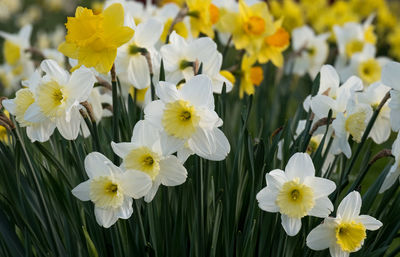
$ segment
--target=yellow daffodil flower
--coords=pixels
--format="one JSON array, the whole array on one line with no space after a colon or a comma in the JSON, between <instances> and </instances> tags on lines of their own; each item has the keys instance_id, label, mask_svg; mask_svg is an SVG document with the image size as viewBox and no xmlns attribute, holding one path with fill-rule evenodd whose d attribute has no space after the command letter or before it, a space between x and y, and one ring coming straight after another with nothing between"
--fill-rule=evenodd
<instances>
[{"instance_id":1,"label":"yellow daffodil flower","mask_svg":"<svg viewBox=\"0 0 400 257\"><path fill-rule=\"evenodd\" d=\"M188 14L190 17L191 30L193 37L198 37L200 33L202 33L212 38L214 37L213 25L217 23L219 19L219 9L213 4L211 0L185 0L189 10Z\"/></svg>"},{"instance_id":2,"label":"yellow daffodil flower","mask_svg":"<svg viewBox=\"0 0 400 257\"><path fill-rule=\"evenodd\" d=\"M283 19L280 19L274 23L275 32L271 35L264 38L263 44L260 51L258 55L258 61L261 63L265 63L271 61L274 65L278 67L282 67L284 61L283 57L282 52L286 50L290 43L290 34L282 27L282 23Z\"/></svg>"},{"instance_id":3,"label":"yellow daffodil flower","mask_svg":"<svg viewBox=\"0 0 400 257\"><path fill-rule=\"evenodd\" d=\"M78 6L75 13L75 17L69 17L66 26L68 32L66 36L66 41L59 46L58 50L68 57L78 60L78 65L84 65L87 67L93 67L101 73L107 73L111 68L116 57L118 47L130 40L134 32L131 28L123 26L124 22L124 11L121 4L113 4L99 14L94 14L92 10Z\"/></svg>"},{"instance_id":4,"label":"yellow daffodil flower","mask_svg":"<svg viewBox=\"0 0 400 257\"><path fill-rule=\"evenodd\" d=\"M243 98L244 93L250 95L254 94L255 90L254 86L259 86L263 80L264 78L263 70L261 66L252 66L255 64L256 60L253 56L249 57L248 56L244 56L242 60L241 67L241 76L239 94L240 98Z\"/></svg>"}]
</instances>

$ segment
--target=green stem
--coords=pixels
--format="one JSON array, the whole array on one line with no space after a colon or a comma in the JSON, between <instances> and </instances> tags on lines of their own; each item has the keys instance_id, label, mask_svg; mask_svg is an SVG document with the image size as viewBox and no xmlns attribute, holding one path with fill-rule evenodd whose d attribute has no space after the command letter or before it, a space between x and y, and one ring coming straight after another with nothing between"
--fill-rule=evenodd
<instances>
[{"instance_id":1,"label":"green stem","mask_svg":"<svg viewBox=\"0 0 400 257\"><path fill-rule=\"evenodd\" d=\"M110 72L111 73L112 91L113 114L113 141L117 143L119 142L119 132L118 128L119 118L119 113L118 94L117 83L115 69L115 65L114 63ZM118 165L119 163L119 158L114 152L114 164Z\"/></svg>"}]
</instances>

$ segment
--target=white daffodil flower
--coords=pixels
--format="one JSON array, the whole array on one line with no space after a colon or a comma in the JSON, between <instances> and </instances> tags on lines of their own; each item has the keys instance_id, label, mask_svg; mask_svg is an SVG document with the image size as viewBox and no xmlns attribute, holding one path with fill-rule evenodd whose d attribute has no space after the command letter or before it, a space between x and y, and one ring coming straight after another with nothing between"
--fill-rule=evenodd
<instances>
[{"instance_id":1,"label":"white daffodil flower","mask_svg":"<svg viewBox=\"0 0 400 257\"><path fill-rule=\"evenodd\" d=\"M177 148L173 141L169 143L168 138L162 136L159 130L147 122L142 120L137 123L134 128L131 142L127 143L116 143L112 142L111 146L116 154L123 159L121 167L125 170L138 170L152 181L152 185L150 191L145 196L145 201L148 202L152 201L160 185L161 184L167 186L176 186L185 182L187 177L187 171L177 157L171 154L176 153Z\"/></svg>"},{"instance_id":2,"label":"white daffodil flower","mask_svg":"<svg viewBox=\"0 0 400 257\"><path fill-rule=\"evenodd\" d=\"M277 169L273 170L266 174L266 178L267 186L260 191L256 197L260 208L265 211L272 212L280 212L282 225L286 233L290 236L296 235L301 230L301 218L309 215L323 218L327 217L333 211L334 207L328 197L336 188L335 183L326 179L315 177L315 168L309 155L305 153L295 153L289 160L285 168L285 171Z\"/></svg>"},{"instance_id":3,"label":"white daffodil flower","mask_svg":"<svg viewBox=\"0 0 400 257\"><path fill-rule=\"evenodd\" d=\"M376 144L381 144L389 139L391 133L390 118L390 107L389 109L390 100L384 104L369 134L369 136ZM386 93L390 91L390 88L384 85L380 82L376 82L371 85L362 92L356 94L357 98L360 103L367 104L371 106L374 111L377 108L384 97L385 97Z\"/></svg>"},{"instance_id":4,"label":"white daffodil flower","mask_svg":"<svg viewBox=\"0 0 400 257\"><path fill-rule=\"evenodd\" d=\"M6 110L10 113L15 116L16 120L19 124L20 127L26 127L26 132L29 139L33 142L37 141L42 142L48 141L56 126L50 119L44 119L39 122L32 122L28 121L24 118L25 114L28 109L35 101L35 92L40 83L41 75L41 70L36 70L31 76L28 80L22 82L25 88L18 90L14 99L5 100L4 99L2 103Z\"/></svg>"},{"instance_id":5,"label":"white daffodil flower","mask_svg":"<svg viewBox=\"0 0 400 257\"><path fill-rule=\"evenodd\" d=\"M137 26L131 26L131 28L135 30L135 34L130 41L119 48L118 50L116 62L116 71L122 81L131 87L132 86L140 90L149 87L151 82L150 77L150 71L149 64L146 58L143 54L148 53L151 57L151 64L154 70L153 62L156 62L157 58L152 58L156 51L154 45L159 41L163 28L163 24L155 19L149 19Z\"/></svg>"},{"instance_id":6,"label":"white daffodil flower","mask_svg":"<svg viewBox=\"0 0 400 257\"><path fill-rule=\"evenodd\" d=\"M374 15L371 15L363 24L352 22L348 22L341 26L337 25L333 26L333 29L338 47L340 57L346 60L352 57L353 54L358 53L363 51L365 45L375 45L376 41L376 37L373 31L373 27L371 24L374 18Z\"/></svg>"},{"instance_id":7,"label":"white daffodil flower","mask_svg":"<svg viewBox=\"0 0 400 257\"><path fill-rule=\"evenodd\" d=\"M32 25L29 24L21 28L18 34L11 34L0 30L0 37L5 39L4 43L3 48L4 57L5 61L12 69L13 76L17 77L20 80L27 80L34 71L34 65L31 59L30 53L25 51L30 48L30 40L32 29Z\"/></svg>"},{"instance_id":8,"label":"white daffodil flower","mask_svg":"<svg viewBox=\"0 0 400 257\"><path fill-rule=\"evenodd\" d=\"M382 193L388 189L392 186L393 186L396 181L400 176L400 132L397 136L397 137L392 146L392 154L395 158L395 162L390 169L380 189L379 193Z\"/></svg>"},{"instance_id":9,"label":"white daffodil flower","mask_svg":"<svg viewBox=\"0 0 400 257\"><path fill-rule=\"evenodd\" d=\"M360 195L357 191L353 191L346 196L339 205L336 218L331 217L325 218L324 222L312 230L307 237L306 242L307 246L315 251L319 251L328 248L332 257L348 257L350 253L358 251L361 248L366 237L366 230L378 230L382 225L382 223L376 219L368 215L360 215L362 200Z\"/></svg>"},{"instance_id":10,"label":"white daffodil flower","mask_svg":"<svg viewBox=\"0 0 400 257\"><path fill-rule=\"evenodd\" d=\"M339 76L334 68L330 65L325 65L321 68L320 75L320 85L319 90L317 95L313 97L308 97L303 105L307 108L311 108L315 115L317 119L320 119L328 116L329 110L332 110L332 117L336 117L337 112L345 112L348 101L354 96L354 92L358 91L363 89L363 85L361 80L357 77L353 76L348 79L344 84L340 86L340 80Z\"/></svg>"},{"instance_id":11,"label":"white daffodil flower","mask_svg":"<svg viewBox=\"0 0 400 257\"><path fill-rule=\"evenodd\" d=\"M86 157L84 163L86 172L89 179L75 187L72 191L73 195L82 201L87 201L91 200L95 205L95 214L98 224L106 228L112 226L119 218L128 219L132 213L132 197L136 199L143 197L151 188L151 179L141 172L134 170L128 170L124 172L116 166L102 154L97 152L93 152Z\"/></svg>"},{"instance_id":12,"label":"white daffodil flower","mask_svg":"<svg viewBox=\"0 0 400 257\"><path fill-rule=\"evenodd\" d=\"M345 113L339 112L336 116L335 120L331 123L335 133L331 148L331 152L336 155L342 153L344 153L347 158L351 158L351 148L347 138L351 135L354 142L360 143L363 134L369 122L372 115L372 109L370 105L358 103L354 100L350 100Z\"/></svg>"},{"instance_id":13,"label":"white daffodil flower","mask_svg":"<svg viewBox=\"0 0 400 257\"><path fill-rule=\"evenodd\" d=\"M314 31L308 26L302 26L304 27L297 28L292 31L292 47L294 52L298 53L298 54L293 61L289 61L286 67L286 71L290 73L292 72L300 76L301 76L308 72L311 78L314 79L325 62L328 56L329 50L327 40L329 37L329 33L319 35L315 35Z\"/></svg>"},{"instance_id":14,"label":"white daffodil flower","mask_svg":"<svg viewBox=\"0 0 400 257\"><path fill-rule=\"evenodd\" d=\"M197 61L199 65L202 64L202 73L208 76L212 81L213 93L221 93L224 82L226 85L226 92L231 92L233 84L230 81L220 74L220 70L222 65L222 55L218 52L216 43L210 37L204 37L196 39L190 42L188 42L174 31L170 36L170 43L161 47L160 52L162 56L166 73L166 80L172 83L178 83L181 79L190 80L194 75L193 63Z\"/></svg>"},{"instance_id":15,"label":"white daffodil flower","mask_svg":"<svg viewBox=\"0 0 400 257\"><path fill-rule=\"evenodd\" d=\"M388 105L390 109L390 120L392 129L396 132L400 130L400 114L399 116L400 108L400 63L396 62L390 62L384 66L382 72L382 83L392 89L390 92L391 95L390 102Z\"/></svg>"},{"instance_id":16,"label":"white daffodil flower","mask_svg":"<svg viewBox=\"0 0 400 257\"><path fill-rule=\"evenodd\" d=\"M160 100L154 101L147 105L144 111L145 115L145 119L160 129L172 139L178 142L183 146L187 146L194 153L206 159L213 160L223 160L230 151L230 146L226 137L218 127L222 126L222 121L214 110L214 100L211 80L205 75L197 75L189 80L178 90L175 84L160 81L160 85L156 88L156 93Z\"/></svg>"},{"instance_id":17,"label":"white daffodil flower","mask_svg":"<svg viewBox=\"0 0 400 257\"><path fill-rule=\"evenodd\" d=\"M355 75L361 78L364 84L364 87L368 87L369 85L373 83L381 80L381 72L384 65L390 61L390 59L386 57L375 57L376 53L376 48L372 45L366 45L363 49L363 51L355 54L351 57L349 65L344 68L339 70L342 81L346 80L352 76Z\"/></svg>"},{"instance_id":18,"label":"white daffodil flower","mask_svg":"<svg viewBox=\"0 0 400 257\"><path fill-rule=\"evenodd\" d=\"M34 123L40 123L50 120L57 128L60 133L65 139L70 140L76 139L79 133L82 116L79 114L80 103L87 100L95 82L94 74L90 70L83 66L73 72L71 75L63 69L53 60L44 60L40 67L47 74L40 78L40 81L35 89L34 96L35 101L27 109L24 115L24 120Z\"/></svg>"}]
</instances>

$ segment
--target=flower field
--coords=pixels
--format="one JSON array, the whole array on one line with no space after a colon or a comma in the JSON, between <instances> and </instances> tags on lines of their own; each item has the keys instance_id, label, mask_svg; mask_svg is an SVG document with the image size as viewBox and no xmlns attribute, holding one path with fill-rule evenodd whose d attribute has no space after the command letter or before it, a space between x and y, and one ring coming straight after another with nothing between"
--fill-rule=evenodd
<instances>
[{"instance_id":1,"label":"flower field","mask_svg":"<svg viewBox=\"0 0 400 257\"><path fill-rule=\"evenodd\" d=\"M14 257L33 256L38 257L201 256L342 257L400 257L400 63L400 2L387 0L237 0L175 0L143 1L121 0L92 1L70 0L0 0L0 110L0 256Z\"/></svg>"}]
</instances>

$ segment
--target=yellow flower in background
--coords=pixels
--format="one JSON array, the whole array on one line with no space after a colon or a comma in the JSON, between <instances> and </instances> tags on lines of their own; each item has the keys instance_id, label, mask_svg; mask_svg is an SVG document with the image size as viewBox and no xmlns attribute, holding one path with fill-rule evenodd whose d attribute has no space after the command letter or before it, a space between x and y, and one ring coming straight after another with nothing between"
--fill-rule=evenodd
<instances>
[{"instance_id":1,"label":"yellow flower in background","mask_svg":"<svg viewBox=\"0 0 400 257\"><path fill-rule=\"evenodd\" d=\"M303 11L300 6L299 4L292 0L284 0L282 4L281 2L276 0L271 2L270 6L271 8L271 12L275 18L284 17L283 25L282 25L286 30L290 32L294 29L301 26L305 23L304 18Z\"/></svg>"},{"instance_id":2,"label":"yellow flower in background","mask_svg":"<svg viewBox=\"0 0 400 257\"><path fill-rule=\"evenodd\" d=\"M391 6L385 5L377 11L377 27L378 33L383 34L389 30L396 28L397 20L395 13L396 12L391 11L393 7L394 6Z\"/></svg>"},{"instance_id":3,"label":"yellow flower in background","mask_svg":"<svg viewBox=\"0 0 400 257\"><path fill-rule=\"evenodd\" d=\"M389 49L390 54L399 60L400 58L400 25L396 26L392 33L388 35L387 40L390 46L390 51Z\"/></svg>"},{"instance_id":4,"label":"yellow flower in background","mask_svg":"<svg viewBox=\"0 0 400 257\"><path fill-rule=\"evenodd\" d=\"M342 25L348 22L357 22L360 20L359 16L355 13L351 7L350 3L345 1L340 0L333 3L329 8L325 8L320 10L319 19L317 19L311 24L317 32L323 32L330 31L334 25Z\"/></svg>"},{"instance_id":5,"label":"yellow flower in background","mask_svg":"<svg viewBox=\"0 0 400 257\"><path fill-rule=\"evenodd\" d=\"M3 126L0 125L0 141L6 144L8 144L9 140L9 135L8 137L7 129ZM4 110L4 114L8 117L9 117L9 112L6 110Z\"/></svg>"},{"instance_id":6,"label":"yellow flower in background","mask_svg":"<svg viewBox=\"0 0 400 257\"><path fill-rule=\"evenodd\" d=\"M188 38L189 34L188 29L185 24L185 23L181 21L175 24L173 30L179 35L186 39ZM169 30L172 24L173 20L173 18L169 18L165 23L164 26L163 31L160 37L160 38L162 42L165 42L169 32Z\"/></svg>"},{"instance_id":7,"label":"yellow flower in background","mask_svg":"<svg viewBox=\"0 0 400 257\"><path fill-rule=\"evenodd\" d=\"M254 94L255 90L255 86L259 86L264 79L264 77L263 70L261 66L254 66L256 59L254 56L250 56L250 57L245 55L242 60L240 74L241 72L240 84L239 95L242 99L245 92L248 96Z\"/></svg>"},{"instance_id":8,"label":"yellow flower in background","mask_svg":"<svg viewBox=\"0 0 400 257\"><path fill-rule=\"evenodd\" d=\"M236 49L246 49L247 52L251 54L257 53L262 44L265 37L273 33L273 21L265 2L259 2L250 6L247 5L245 1L241 0L239 2L239 13L228 13L223 16L223 20L221 20L221 27L224 32L228 32L232 34L232 39Z\"/></svg>"},{"instance_id":9,"label":"yellow flower in background","mask_svg":"<svg viewBox=\"0 0 400 257\"><path fill-rule=\"evenodd\" d=\"M211 0L185 0L188 8L188 15L190 16L191 32L194 37L198 37L200 33L202 33L212 38L214 37L213 25L217 23L219 19L219 9L213 4Z\"/></svg>"},{"instance_id":10,"label":"yellow flower in background","mask_svg":"<svg viewBox=\"0 0 400 257\"><path fill-rule=\"evenodd\" d=\"M375 12L386 5L385 0L350 0L349 2L353 10L353 12L357 13L362 17L366 17Z\"/></svg>"},{"instance_id":11,"label":"yellow flower in background","mask_svg":"<svg viewBox=\"0 0 400 257\"><path fill-rule=\"evenodd\" d=\"M263 44L259 53L258 54L258 61L261 63L265 63L271 61L274 65L278 67L282 67L284 62L282 52L286 50L290 43L290 34L282 27L282 23L283 19L282 18L277 21L274 24L275 31L272 35L265 37Z\"/></svg>"},{"instance_id":12,"label":"yellow flower in background","mask_svg":"<svg viewBox=\"0 0 400 257\"><path fill-rule=\"evenodd\" d=\"M94 67L99 73L107 73L111 68L116 57L118 47L130 40L134 32L131 28L123 26L124 22L124 11L122 5L117 3L110 6L102 13L95 15L92 10L78 6L75 13L75 17L69 17L66 26L68 31L65 40L57 49L68 57L78 60L78 65L84 65L87 67Z\"/></svg>"},{"instance_id":13,"label":"yellow flower in background","mask_svg":"<svg viewBox=\"0 0 400 257\"><path fill-rule=\"evenodd\" d=\"M307 21L307 23L314 24L316 20L320 19L321 14L321 10L323 10L327 8L329 8L329 1L327 0L300 0L299 3L301 8L304 12L305 18Z\"/></svg>"}]
</instances>

